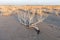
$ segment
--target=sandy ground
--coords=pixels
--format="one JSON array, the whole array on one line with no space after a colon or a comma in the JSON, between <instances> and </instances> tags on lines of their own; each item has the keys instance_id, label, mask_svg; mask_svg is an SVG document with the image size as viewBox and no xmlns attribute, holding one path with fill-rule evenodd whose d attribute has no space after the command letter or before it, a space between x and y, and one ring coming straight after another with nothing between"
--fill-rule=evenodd
<instances>
[{"instance_id":1,"label":"sandy ground","mask_svg":"<svg viewBox=\"0 0 60 40\"><path fill-rule=\"evenodd\" d=\"M59 19L58 22L54 21L55 20L51 21L49 17L46 21L42 22L44 23L39 23L37 24L41 31L41 32L38 36L35 31L36 30L26 29L26 27L24 25L20 24L16 17L12 16L1 16L0 14L0 40L60 40L60 26L59 28L60 25L56 25L59 24L60 23L59 20L60 20L59 17L57 18ZM52 19L55 17L51 18ZM55 24L53 23L56 22ZM58 24L56 24L56 23L57 23Z\"/></svg>"}]
</instances>

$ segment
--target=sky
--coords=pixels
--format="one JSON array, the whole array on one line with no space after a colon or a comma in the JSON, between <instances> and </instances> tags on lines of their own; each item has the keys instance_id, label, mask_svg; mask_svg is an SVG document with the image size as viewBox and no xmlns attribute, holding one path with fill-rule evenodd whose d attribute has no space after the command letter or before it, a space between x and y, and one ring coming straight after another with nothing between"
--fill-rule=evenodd
<instances>
[{"instance_id":1,"label":"sky","mask_svg":"<svg viewBox=\"0 0 60 40\"><path fill-rule=\"evenodd\" d=\"M60 0L0 0L0 5L60 5Z\"/></svg>"}]
</instances>

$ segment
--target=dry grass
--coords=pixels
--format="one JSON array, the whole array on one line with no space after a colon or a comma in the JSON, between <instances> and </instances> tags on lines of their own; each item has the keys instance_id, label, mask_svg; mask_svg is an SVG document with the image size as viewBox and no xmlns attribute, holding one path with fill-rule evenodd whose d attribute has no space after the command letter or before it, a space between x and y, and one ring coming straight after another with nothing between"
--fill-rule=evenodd
<instances>
[{"instance_id":1,"label":"dry grass","mask_svg":"<svg viewBox=\"0 0 60 40\"><path fill-rule=\"evenodd\" d=\"M42 10L42 8L46 8L49 9L50 13L52 10L52 9L56 8L55 9L59 9L59 10L57 10L57 13L60 9L60 7L60 6L13 6L9 5L11 6L0 6L0 11L1 9L4 13L2 14L5 16L9 16L12 11L15 11L19 9L30 10L30 8L33 12L34 14L35 10L33 9L37 9L37 8L41 10L38 10L39 15L43 15ZM58 13L56 15L58 16Z\"/></svg>"}]
</instances>

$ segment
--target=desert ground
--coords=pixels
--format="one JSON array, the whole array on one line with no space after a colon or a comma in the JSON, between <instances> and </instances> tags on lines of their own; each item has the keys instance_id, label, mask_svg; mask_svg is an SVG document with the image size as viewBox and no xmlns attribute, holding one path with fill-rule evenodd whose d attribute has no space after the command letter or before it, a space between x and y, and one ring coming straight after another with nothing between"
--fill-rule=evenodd
<instances>
[{"instance_id":1,"label":"desert ground","mask_svg":"<svg viewBox=\"0 0 60 40\"><path fill-rule=\"evenodd\" d=\"M60 16L57 16L51 15L41 23L39 23L37 24L40 29L40 31L41 31L39 35L37 35L35 30L31 29L26 29L26 26L22 25L24 24L19 23L19 21L16 16L17 15L7 16L1 16L0 14L0 40L60 40Z\"/></svg>"}]
</instances>

